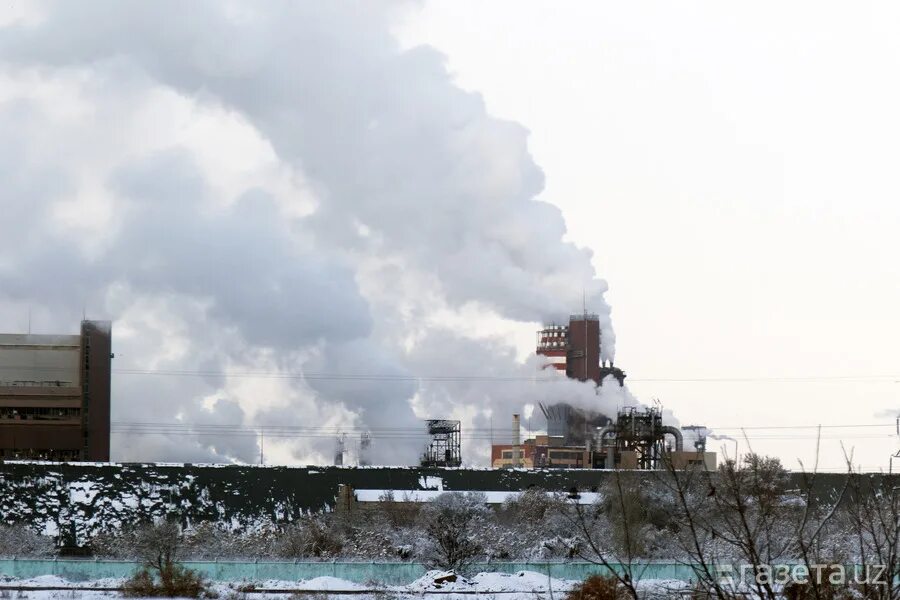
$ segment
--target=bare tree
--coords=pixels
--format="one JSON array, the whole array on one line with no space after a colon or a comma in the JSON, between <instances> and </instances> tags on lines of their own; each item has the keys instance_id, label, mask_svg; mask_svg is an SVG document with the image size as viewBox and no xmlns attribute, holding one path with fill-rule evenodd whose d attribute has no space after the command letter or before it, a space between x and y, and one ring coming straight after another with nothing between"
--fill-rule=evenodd
<instances>
[{"instance_id":1,"label":"bare tree","mask_svg":"<svg viewBox=\"0 0 900 600\"><path fill-rule=\"evenodd\" d=\"M579 558L604 567L608 574L628 597L638 600L636 584L641 574L637 561L642 556L643 540L646 524L642 514L643 504L638 483L629 477L628 481L621 471L617 470L612 473L611 480L594 504L586 505L581 503L577 491L573 491L565 513L573 526L579 533L583 544L574 548ZM613 536L608 535L611 530L616 531Z\"/></svg>"},{"instance_id":2,"label":"bare tree","mask_svg":"<svg viewBox=\"0 0 900 600\"><path fill-rule=\"evenodd\" d=\"M136 553L138 557L145 565L161 574L169 571L179 558L179 553L181 545L181 531L179 525L172 521L164 521L159 523L143 527L139 530L136 540Z\"/></svg>"},{"instance_id":3,"label":"bare tree","mask_svg":"<svg viewBox=\"0 0 900 600\"><path fill-rule=\"evenodd\" d=\"M423 559L429 567L463 572L481 553L482 549L477 534L489 515L484 494L472 493L448 492L440 495L419 512L422 528L430 543Z\"/></svg>"},{"instance_id":4,"label":"bare tree","mask_svg":"<svg viewBox=\"0 0 900 600\"><path fill-rule=\"evenodd\" d=\"M125 583L124 587L126 595L135 596L199 597L206 594L206 582L200 574L185 567L179 563L182 538L179 525L172 521L164 521L154 524L145 526L138 530L135 540L136 544L135 552L143 564L143 568Z\"/></svg>"},{"instance_id":5,"label":"bare tree","mask_svg":"<svg viewBox=\"0 0 900 600\"><path fill-rule=\"evenodd\" d=\"M714 473L675 470L668 463L664 480L677 501L678 539L697 577L698 587L710 596L722 599L741 597L747 588L757 597L773 600L782 597L783 587L777 580L774 566L801 562L810 573L818 565L832 558L824 555L822 541L828 525L834 519L843 498L843 489L828 497L815 486L815 472L800 474L800 489L791 489L787 472L778 460L750 453L739 463L729 459ZM802 586L804 597L819 599L834 598L833 588L818 585L818 578ZM722 575L726 565L733 575L738 570L744 575L743 566L749 567L752 580L729 582Z\"/></svg>"},{"instance_id":6,"label":"bare tree","mask_svg":"<svg viewBox=\"0 0 900 600\"><path fill-rule=\"evenodd\" d=\"M737 597L735 585L722 582L720 570L724 562L719 551L719 542L713 522L715 518L715 503L710 499L716 494L715 475L708 472L688 469L682 471L675 469L670 461L666 460L663 464L665 469L661 479L676 501L672 517L676 524L673 538L683 551L684 561L695 573L697 592L706 596L726 600Z\"/></svg>"},{"instance_id":7,"label":"bare tree","mask_svg":"<svg viewBox=\"0 0 900 600\"><path fill-rule=\"evenodd\" d=\"M848 478L848 490L845 514L849 522L858 554L857 561L864 571L859 578L861 591L865 598L895 600L900 598L900 586L896 585L900 573L900 492L890 477L883 475L865 475L854 470L851 457L847 456ZM876 583L869 580L877 577Z\"/></svg>"},{"instance_id":8,"label":"bare tree","mask_svg":"<svg viewBox=\"0 0 900 600\"><path fill-rule=\"evenodd\" d=\"M818 464L818 443L817 441L816 461L812 472L808 472L801 463L801 486L797 493L797 497L802 506L792 539L795 550L807 571L817 573L805 583L792 582L785 591L797 597L802 597L817 600L833 600L836 596L835 588L828 579L821 580L821 565L829 565L829 572L838 566L833 564L835 557L823 548L822 541L827 527L834 519L843 502L850 479L849 474L843 485L834 497L826 498L827 492L817 489L816 483ZM799 590L803 590L803 596L799 595Z\"/></svg>"}]
</instances>

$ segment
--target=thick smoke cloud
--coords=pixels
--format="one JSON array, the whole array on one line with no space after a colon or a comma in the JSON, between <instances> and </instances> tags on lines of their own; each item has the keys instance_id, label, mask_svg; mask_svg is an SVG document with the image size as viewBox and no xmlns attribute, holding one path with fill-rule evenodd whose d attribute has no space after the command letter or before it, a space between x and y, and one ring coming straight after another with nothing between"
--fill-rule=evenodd
<instances>
[{"instance_id":1,"label":"thick smoke cloud","mask_svg":"<svg viewBox=\"0 0 900 600\"><path fill-rule=\"evenodd\" d=\"M117 367L190 370L196 378L117 377L115 420L287 424L374 432L373 459L382 462L414 461L420 440L379 440L378 431L417 428L421 417L459 417L471 428L543 401L616 405L633 401L624 390L597 398L590 386L573 382L531 383L537 365L518 362L509 341L453 330L438 315L480 313L487 323L561 322L586 299L603 322L604 360L613 358L615 340L603 295L607 284L595 276L589 251L562 241L566 228L558 208L535 200L544 178L528 153L525 128L487 115L481 98L455 87L439 54L429 48L401 49L389 31L404 5L329 3L113 2L43 4L34 18L0 26L0 125L7 143L0 151L0 173L8 183L0 193L7 218L0 225L0 317L8 318L27 303L49 327L67 327L85 305L116 322ZM258 453L252 436L236 442L199 437L183 440L160 435L120 448L119 458L253 461ZM332 440L324 435L283 442L284 458L328 461ZM416 382L409 375L482 375L481 381ZM243 179L232 175L248 156L264 165ZM212 124L202 135L185 137L183 130L202 118ZM279 372L283 378L242 378L241 372ZM378 381L353 379L360 374L379 374ZM523 380L484 381L519 374Z\"/></svg>"}]
</instances>

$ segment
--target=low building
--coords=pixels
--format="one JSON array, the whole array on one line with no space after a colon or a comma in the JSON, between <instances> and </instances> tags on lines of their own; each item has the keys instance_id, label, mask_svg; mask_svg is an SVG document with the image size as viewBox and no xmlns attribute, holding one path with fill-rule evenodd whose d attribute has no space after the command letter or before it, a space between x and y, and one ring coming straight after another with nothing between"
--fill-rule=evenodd
<instances>
[{"instance_id":1,"label":"low building","mask_svg":"<svg viewBox=\"0 0 900 600\"><path fill-rule=\"evenodd\" d=\"M591 468L612 468L630 470L640 469L639 453L633 450L617 450L611 446L598 449L589 449L585 446L563 446L563 438L544 435L538 435L533 438L525 440L519 448L519 462L513 462L513 446L509 444L493 444L492 449L491 464L493 468L568 468L572 469ZM698 468L708 471L716 471L717 457L716 453L678 450L670 450L665 453L673 469L680 470ZM613 452L612 463L607 462L607 452Z\"/></svg>"},{"instance_id":2,"label":"low building","mask_svg":"<svg viewBox=\"0 0 900 600\"><path fill-rule=\"evenodd\" d=\"M110 445L111 324L105 321L83 321L79 335L0 334L0 459L31 459L69 461L110 461Z\"/></svg>"},{"instance_id":3,"label":"low building","mask_svg":"<svg viewBox=\"0 0 900 600\"><path fill-rule=\"evenodd\" d=\"M533 438L525 440L520 447L518 463L513 460L513 454L514 450L512 444L496 444L492 446L492 452L491 463L493 468L509 468L516 466L527 468L582 468L591 466L591 454L585 447L567 446L563 445L564 441L562 437L543 435L538 435Z\"/></svg>"},{"instance_id":4,"label":"low building","mask_svg":"<svg viewBox=\"0 0 900 600\"><path fill-rule=\"evenodd\" d=\"M717 455L715 452L697 451L674 451L668 454L672 467L676 470L682 470L694 468L707 471L715 471L717 468Z\"/></svg>"}]
</instances>

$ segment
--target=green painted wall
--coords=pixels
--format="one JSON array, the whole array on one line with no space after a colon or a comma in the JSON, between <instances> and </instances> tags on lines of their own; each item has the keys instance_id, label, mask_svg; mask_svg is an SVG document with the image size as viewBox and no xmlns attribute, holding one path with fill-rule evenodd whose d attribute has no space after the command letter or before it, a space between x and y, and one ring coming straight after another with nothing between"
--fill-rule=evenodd
<instances>
[{"instance_id":1,"label":"green painted wall","mask_svg":"<svg viewBox=\"0 0 900 600\"><path fill-rule=\"evenodd\" d=\"M401 585L413 582L427 572L425 566L417 563L339 562L235 562L231 561L205 562L188 561L183 564L203 573L214 581L249 581L261 583L268 580L296 581L328 576L362 584ZM125 561L87 560L63 560L0 559L0 574L24 579L45 575L55 575L74 582L94 581L99 579L127 577L138 568L138 563ZM566 562L556 563L496 562L472 565L471 572L492 572L515 573L522 571L531 571L549 575L556 579L584 580L588 575L605 572L604 567L584 562ZM637 579L677 579L688 581L694 577L690 567L675 563L644 563L634 571Z\"/></svg>"}]
</instances>

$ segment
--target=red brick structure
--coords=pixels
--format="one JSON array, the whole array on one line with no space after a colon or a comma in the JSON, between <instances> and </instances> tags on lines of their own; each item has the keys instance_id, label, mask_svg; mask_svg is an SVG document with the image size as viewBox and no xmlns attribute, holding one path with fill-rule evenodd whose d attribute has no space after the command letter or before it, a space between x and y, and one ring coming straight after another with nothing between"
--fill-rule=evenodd
<instances>
[{"instance_id":1,"label":"red brick structure","mask_svg":"<svg viewBox=\"0 0 900 600\"><path fill-rule=\"evenodd\" d=\"M537 332L536 353L547 360L546 368L551 368L564 373L570 378L585 381L592 380L599 386L607 375L613 375L620 385L624 384L625 372L611 364L602 364L600 359L602 339L599 317L595 314L584 313L570 316L568 325L549 324Z\"/></svg>"}]
</instances>

